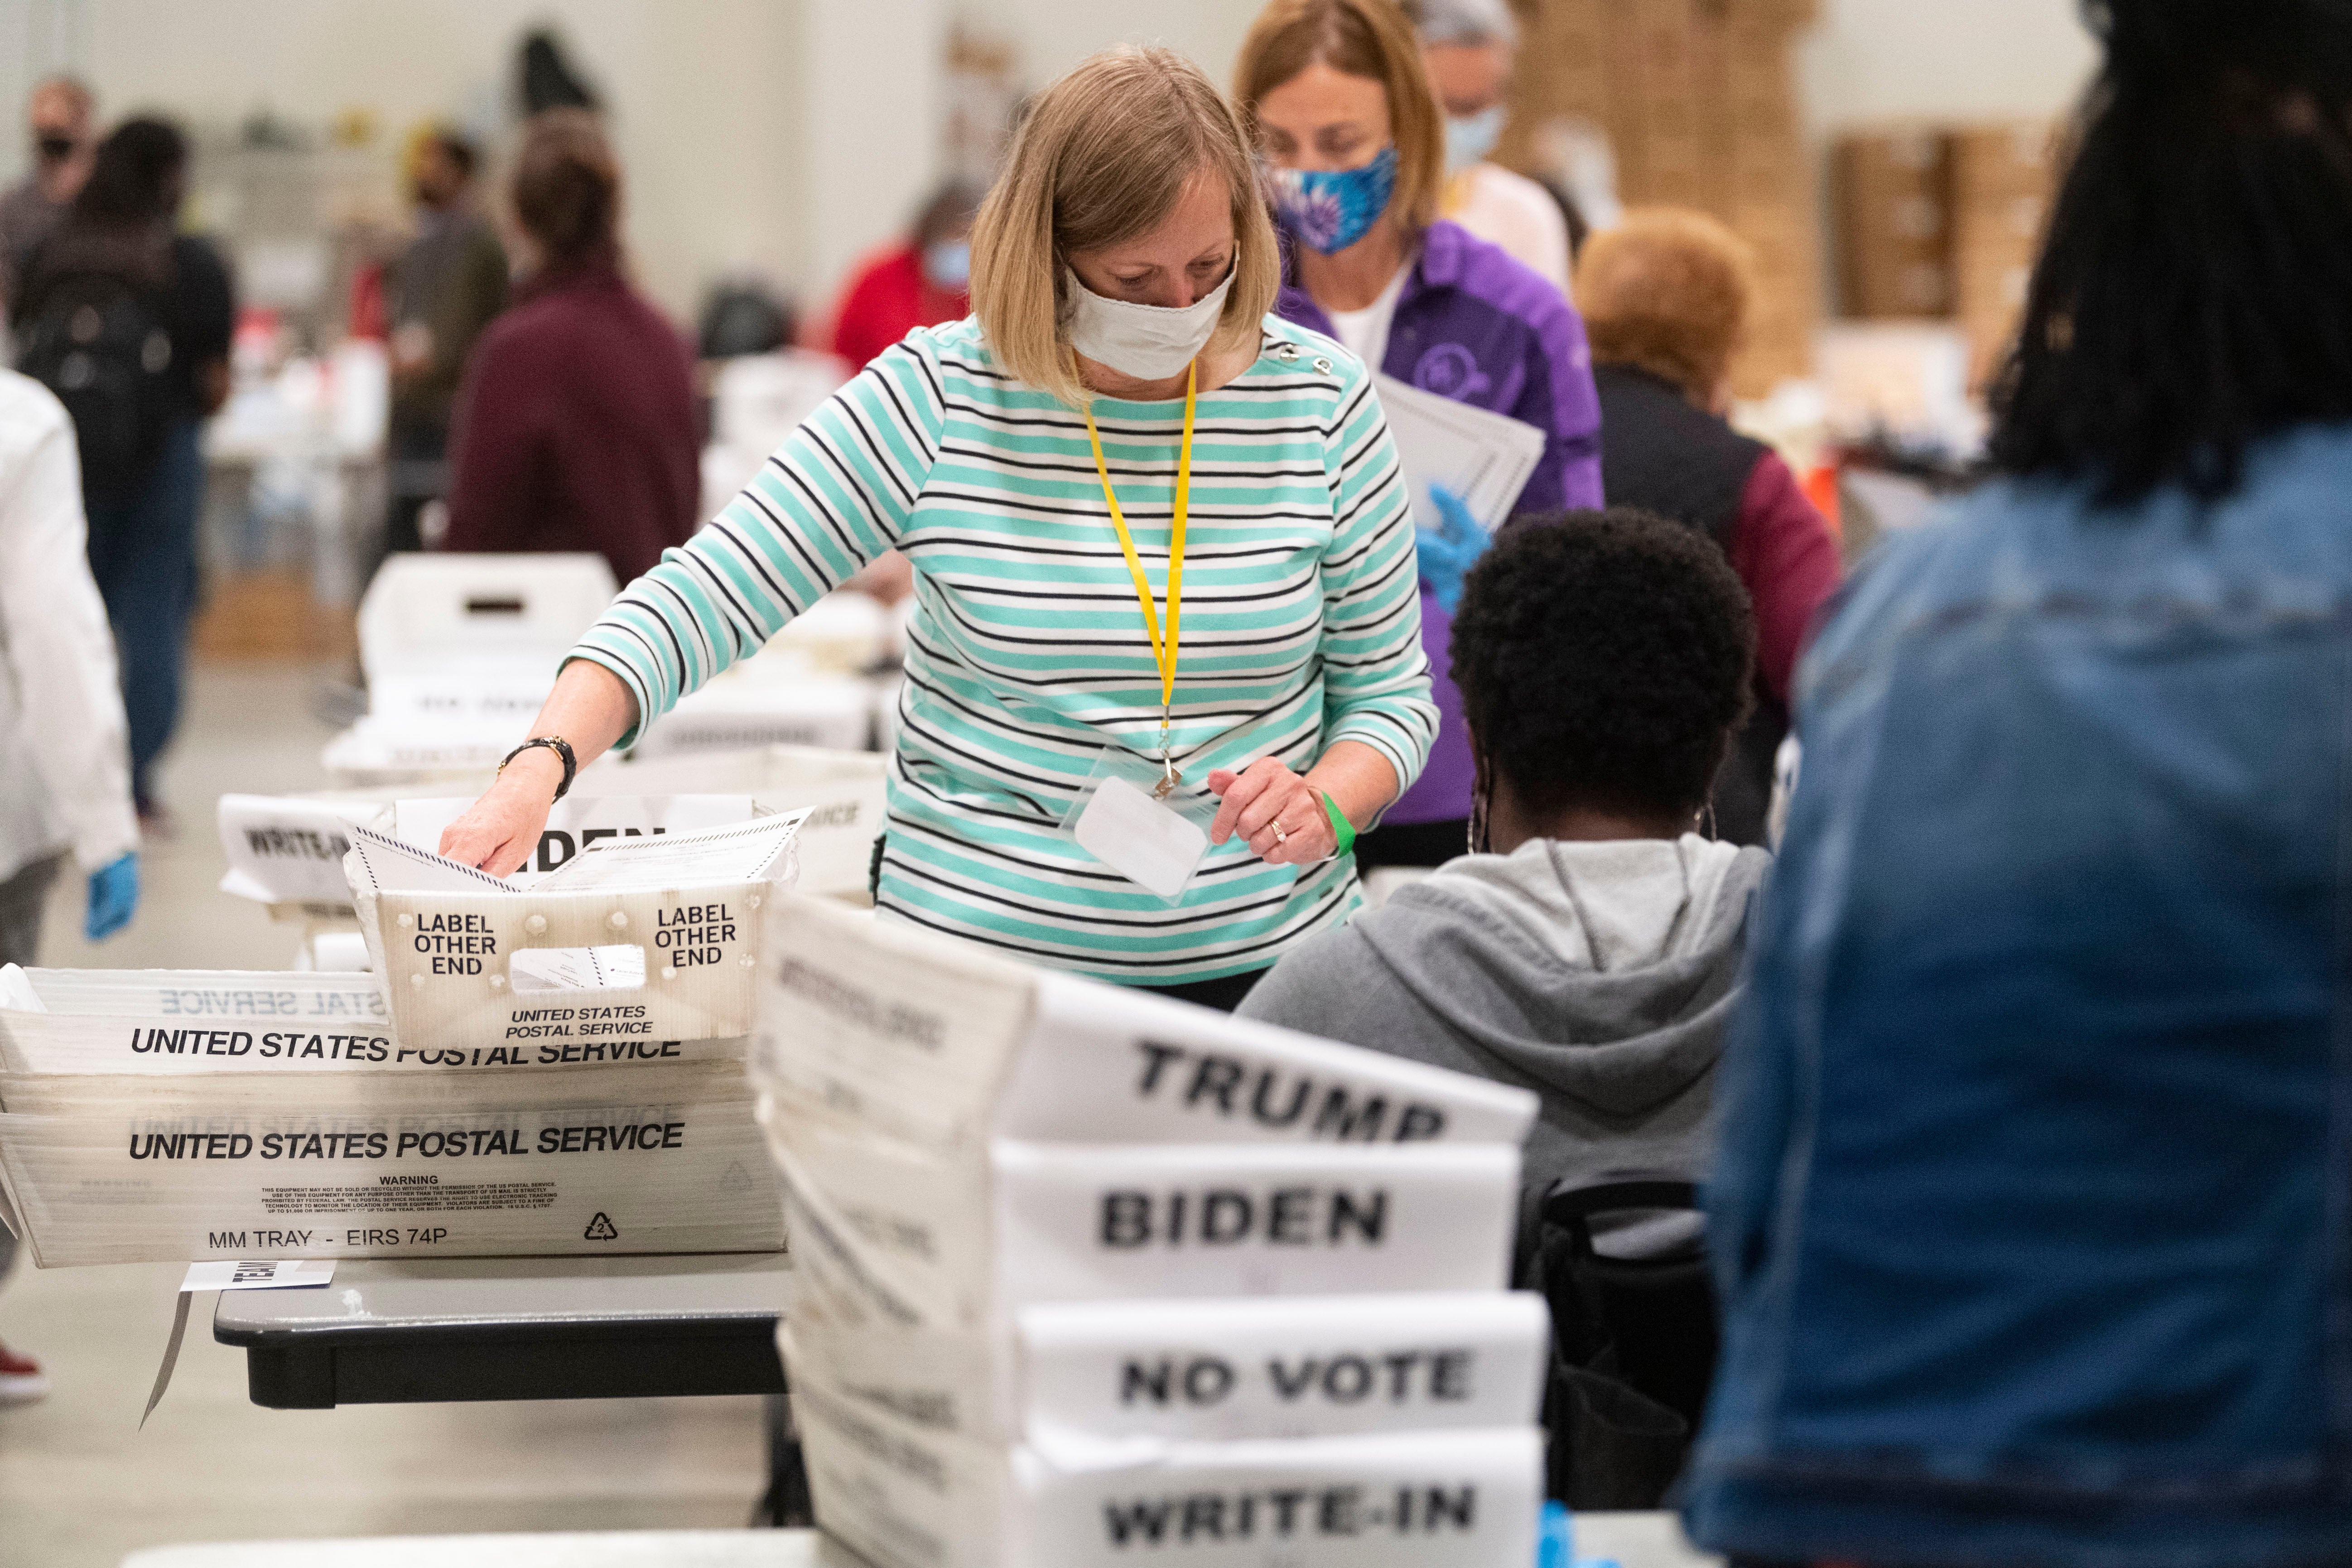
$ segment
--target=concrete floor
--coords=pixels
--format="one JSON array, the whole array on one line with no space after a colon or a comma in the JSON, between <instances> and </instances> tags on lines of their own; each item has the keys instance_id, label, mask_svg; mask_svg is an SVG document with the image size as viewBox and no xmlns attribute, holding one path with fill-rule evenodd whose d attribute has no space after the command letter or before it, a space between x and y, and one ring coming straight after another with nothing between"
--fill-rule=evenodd
<instances>
[{"instance_id":1,"label":"concrete floor","mask_svg":"<svg viewBox=\"0 0 2352 1568\"><path fill-rule=\"evenodd\" d=\"M134 1548L183 1542L412 1533L735 1526L745 1521L763 1482L760 1405L755 1398L354 1407L323 1412L269 1412L247 1401L243 1355L211 1340L208 1299L200 1298L171 1391L142 1433L137 1424L169 1329L179 1264L36 1270L22 1265L0 1292L0 1340L46 1363L56 1388L45 1404L0 1411L0 1568L110 1568ZM144 902L131 927L100 947L80 940L81 888L60 886L45 934L44 964L60 966L285 969L292 963L294 928L272 925L262 910L215 891L224 866L214 828L214 802L221 792L291 793L323 784L317 757L330 731L310 711L324 669L216 668L196 670L181 737L159 786L179 820L176 837L147 847Z\"/></svg>"}]
</instances>

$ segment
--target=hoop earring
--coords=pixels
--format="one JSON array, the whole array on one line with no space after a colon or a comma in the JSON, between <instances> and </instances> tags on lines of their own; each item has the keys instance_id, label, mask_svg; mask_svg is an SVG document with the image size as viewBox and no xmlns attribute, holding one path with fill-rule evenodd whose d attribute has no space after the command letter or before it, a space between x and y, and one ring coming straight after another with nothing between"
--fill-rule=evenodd
<instances>
[{"instance_id":1,"label":"hoop earring","mask_svg":"<svg viewBox=\"0 0 2352 1568\"><path fill-rule=\"evenodd\" d=\"M1490 841L1487 829L1488 793L1486 782L1486 769L1483 758L1474 757L1474 784L1466 826L1466 853L1473 855L1486 853Z\"/></svg>"}]
</instances>

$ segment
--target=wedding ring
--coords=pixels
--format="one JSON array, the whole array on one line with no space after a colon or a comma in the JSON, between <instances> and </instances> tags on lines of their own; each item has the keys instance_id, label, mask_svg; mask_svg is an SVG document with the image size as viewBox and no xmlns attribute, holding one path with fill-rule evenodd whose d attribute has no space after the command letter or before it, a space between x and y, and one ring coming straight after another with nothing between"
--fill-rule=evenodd
<instances>
[{"instance_id":1,"label":"wedding ring","mask_svg":"<svg viewBox=\"0 0 2352 1568\"><path fill-rule=\"evenodd\" d=\"M1286 833L1278 817L1272 825L1277 847L1286 844Z\"/></svg>"}]
</instances>

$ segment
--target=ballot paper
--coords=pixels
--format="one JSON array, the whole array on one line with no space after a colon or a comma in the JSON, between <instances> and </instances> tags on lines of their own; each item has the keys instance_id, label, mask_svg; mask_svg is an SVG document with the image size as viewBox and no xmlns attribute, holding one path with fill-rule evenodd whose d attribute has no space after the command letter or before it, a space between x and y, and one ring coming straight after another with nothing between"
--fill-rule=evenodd
<instances>
[{"instance_id":1,"label":"ballot paper","mask_svg":"<svg viewBox=\"0 0 2352 1568\"><path fill-rule=\"evenodd\" d=\"M1475 1291L1167 1301L1150 1300L1035 1304L1019 1310L1008 1336L835 1324L818 1301L787 1314L791 1334L841 1393L934 1430L977 1440L1030 1442L1048 1451L1099 1446L1107 1435L1137 1444L1307 1437L1381 1432L1507 1427L1537 1420L1547 1361L1549 1314L1536 1294Z\"/></svg>"},{"instance_id":2,"label":"ballot paper","mask_svg":"<svg viewBox=\"0 0 2352 1568\"><path fill-rule=\"evenodd\" d=\"M842 1393L820 1357L793 1353L787 1335L788 1377L820 1525L882 1568L1010 1568L1142 1560L1222 1568L1518 1568L1534 1561L1536 1521L1542 1500L1543 1436L1532 1426L1275 1441L1159 1445L1147 1457L1114 1444L1094 1455L978 1443L940 1433Z\"/></svg>"},{"instance_id":3,"label":"ballot paper","mask_svg":"<svg viewBox=\"0 0 2352 1568\"><path fill-rule=\"evenodd\" d=\"M840 1316L961 1331L999 1331L1023 1305L1045 1301L1503 1289L1511 1247L1520 1157L1515 1145L1433 1143L1395 1146L991 1144L980 1160L940 1156L862 1133L767 1095L760 1112L795 1205L813 1213L830 1239L808 1266L812 1289L844 1301Z\"/></svg>"},{"instance_id":4,"label":"ballot paper","mask_svg":"<svg viewBox=\"0 0 2352 1568\"><path fill-rule=\"evenodd\" d=\"M584 794L577 790L554 804L533 854L504 880L511 888L540 886L587 848L607 840L681 834L730 826L753 819L758 810L751 795L740 794L695 794L663 795ZM403 843L437 854L444 831L476 803L473 795L403 799L394 804L389 832ZM340 856L335 875L341 883Z\"/></svg>"},{"instance_id":5,"label":"ballot paper","mask_svg":"<svg viewBox=\"0 0 2352 1568\"><path fill-rule=\"evenodd\" d=\"M993 1133L1034 1141L1326 1143L1520 1142L1533 1121L1537 1100L1528 1091L1112 985L1021 965L913 926L868 921L818 900L785 896L772 904L755 1067L768 1079L888 1137L923 1147L971 1146Z\"/></svg>"},{"instance_id":6,"label":"ballot paper","mask_svg":"<svg viewBox=\"0 0 2352 1568\"><path fill-rule=\"evenodd\" d=\"M1415 525L1435 530L1443 526L1425 493L1431 485L1442 486L1461 498L1474 519L1491 535L1507 521L1544 451L1544 432L1527 422L1433 394L1383 374L1375 377L1377 392L1408 483L1411 509Z\"/></svg>"},{"instance_id":7,"label":"ballot paper","mask_svg":"<svg viewBox=\"0 0 2352 1568\"><path fill-rule=\"evenodd\" d=\"M725 826L656 837L605 838L582 850L534 887L526 889L370 829L355 828L346 868L373 969L384 988L397 1035L447 1049L510 1048L548 1041L592 1043L731 1037L751 1032L761 935L758 911L793 875L792 846L808 807Z\"/></svg>"},{"instance_id":8,"label":"ballot paper","mask_svg":"<svg viewBox=\"0 0 2352 1568\"><path fill-rule=\"evenodd\" d=\"M380 1073L466 1077L477 1069L562 1069L583 1066L744 1060L749 1046L745 1037L672 1039L612 1035L584 1041L553 1037L483 1047L410 1044L394 1035L388 1004L371 974L244 972L25 970L0 966L0 1079L86 1077L134 1081L125 1092L159 1092L153 1079L201 1079L234 1074L244 1094L273 1078L306 1083L323 1076L364 1078Z\"/></svg>"},{"instance_id":9,"label":"ballot paper","mask_svg":"<svg viewBox=\"0 0 2352 1568\"><path fill-rule=\"evenodd\" d=\"M780 744L731 752L696 752L652 761L636 755L591 767L583 781L603 769L593 789L654 795L706 791L750 795L766 811L810 808L793 841L799 874L793 886L806 893L869 903L868 879L874 840L882 830L888 758L877 752Z\"/></svg>"},{"instance_id":10,"label":"ballot paper","mask_svg":"<svg viewBox=\"0 0 2352 1568\"><path fill-rule=\"evenodd\" d=\"M668 1101L636 1099L414 1111L254 1110L195 1103L71 1116L0 1114L0 1180L39 1266L233 1258L458 1257L774 1250L783 1240L772 1175L762 1152L748 1098Z\"/></svg>"}]
</instances>

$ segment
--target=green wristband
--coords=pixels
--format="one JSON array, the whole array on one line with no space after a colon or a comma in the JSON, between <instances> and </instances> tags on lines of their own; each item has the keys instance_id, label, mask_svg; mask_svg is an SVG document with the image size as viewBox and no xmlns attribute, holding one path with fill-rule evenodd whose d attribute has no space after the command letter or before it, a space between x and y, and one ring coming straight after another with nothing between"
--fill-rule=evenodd
<instances>
[{"instance_id":1,"label":"green wristband","mask_svg":"<svg viewBox=\"0 0 2352 1568\"><path fill-rule=\"evenodd\" d=\"M1358 836L1357 830L1338 806L1328 792L1318 790L1328 816L1335 833L1337 846L1333 857L1350 853Z\"/></svg>"}]
</instances>

